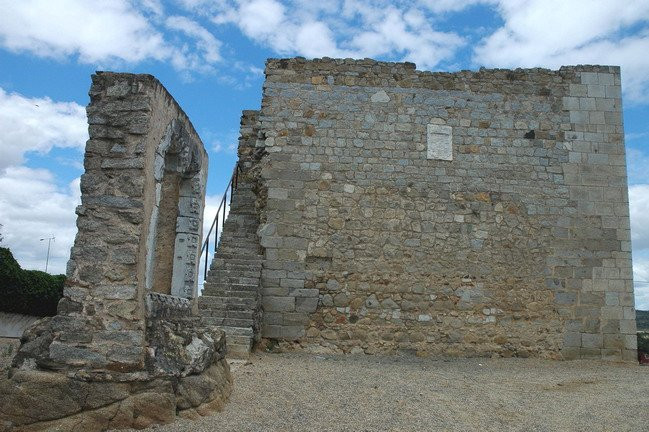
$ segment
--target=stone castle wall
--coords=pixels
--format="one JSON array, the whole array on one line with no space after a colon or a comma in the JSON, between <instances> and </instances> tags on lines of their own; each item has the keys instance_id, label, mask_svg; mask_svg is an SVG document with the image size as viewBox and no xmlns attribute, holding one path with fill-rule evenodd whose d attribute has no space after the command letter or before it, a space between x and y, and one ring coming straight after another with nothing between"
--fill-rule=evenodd
<instances>
[{"instance_id":1,"label":"stone castle wall","mask_svg":"<svg viewBox=\"0 0 649 432\"><path fill-rule=\"evenodd\" d=\"M456 73L420 72L410 63L382 63L373 61L284 59L267 61L258 146L268 152L261 160L260 185L267 198L261 209L260 241L266 252L262 277L263 337L298 340L305 345L371 353L403 351L458 355L514 355L559 358L600 357L631 360L635 358L635 324L619 68L594 66L564 67L557 71L541 69L464 71Z\"/></svg>"}]
</instances>

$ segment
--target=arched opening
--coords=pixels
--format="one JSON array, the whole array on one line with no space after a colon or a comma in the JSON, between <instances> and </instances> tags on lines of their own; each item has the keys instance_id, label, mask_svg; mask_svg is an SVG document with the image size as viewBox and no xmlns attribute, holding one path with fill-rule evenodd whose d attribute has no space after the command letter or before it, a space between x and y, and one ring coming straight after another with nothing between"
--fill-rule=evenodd
<instances>
[{"instance_id":1,"label":"arched opening","mask_svg":"<svg viewBox=\"0 0 649 432\"><path fill-rule=\"evenodd\" d=\"M207 168L197 143L192 140L179 123L172 121L156 152L154 164L154 172L156 196L149 227L146 272L146 286L149 291L186 298L196 297L197 285L198 253L200 245L202 212L204 203L203 188Z\"/></svg>"},{"instance_id":2,"label":"arched opening","mask_svg":"<svg viewBox=\"0 0 649 432\"><path fill-rule=\"evenodd\" d=\"M164 173L160 184L160 200L158 204L158 215L156 227L155 248L153 262L153 278L151 291L163 294L171 294L176 233L181 175L173 168L175 155L166 153Z\"/></svg>"}]
</instances>

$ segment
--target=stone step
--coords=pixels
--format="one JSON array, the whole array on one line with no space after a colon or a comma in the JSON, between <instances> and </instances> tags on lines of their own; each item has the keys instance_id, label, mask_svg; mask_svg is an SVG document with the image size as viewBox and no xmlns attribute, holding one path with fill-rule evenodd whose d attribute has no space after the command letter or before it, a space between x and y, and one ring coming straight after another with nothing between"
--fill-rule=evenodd
<instances>
[{"instance_id":1,"label":"stone step","mask_svg":"<svg viewBox=\"0 0 649 432\"><path fill-rule=\"evenodd\" d=\"M261 261L261 255L258 254L257 251L249 251L241 250L233 251L228 249L217 252L217 258L221 258L225 260L231 260L236 259L240 260L257 261Z\"/></svg>"},{"instance_id":2,"label":"stone step","mask_svg":"<svg viewBox=\"0 0 649 432\"><path fill-rule=\"evenodd\" d=\"M258 291L259 287L258 280L254 283L229 283L218 281L209 281L204 284L204 289L213 288L221 288L238 291Z\"/></svg>"},{"instance_id":3,"label":"stone step","mask_svg":"<svg viewBox=\"0 0 649 432\"><path fill-rule=\"evenodd\" d=\"M235 211L237 215L247 214L248 215L252 215L256 216L255 200L251 200L243 199L245 200L240 200L234 199L236 200L232 201L230 210Z\"/></svg>"},{"instance_id":4,"label":"stone step","mask_svg":"<svg viewBox=\"0 0 649 432\"><path fill-rule=\"evenodd\" d=\"M252 328L250 327L234 327L228 326L230 327L224 327L222 328L226 334L226 335L230 336L245 336L252 337L254 336L254 332Z\"/></svg>"},{"instance_id":5,"label":"stone step","mask_svg":"<svg viewBox=\"0 0 649 432\"><path fill-rule=\"evenodd\" d=\"M228 275L240 275L246 277L258 277L261 273L261 267L257 267L257 268L245 265L224 264L220 266L216 266L209 269L208 274L215 278L219 276Z\"/></svg>"},{"instance_id":6,"label":"stone step","mask_svg":"<svg viewBox=\"0 0 649 432\"><path fill-rule=\"evenodd\" d=\"M239 208L236 212L233 211L229 213L226 219L226 223L235 221L247 224L251 224L258 223L257 215L255 211L254 207L250 209ZM246 211L250 211L252 213L246 213Z\"/></svg>"},{"instance_id":7,"label":"stone step","mask_svg":"<svg viewBox=\"0 0 649 432\"><path fill-rule=\"evenodd\" d=\"M233 249L226 248L218 250L216 254L216 259L221 258L227 260L240 260L257 261L261 263L264 257L256 251L253 252L245 250L237 251L241 254L234 253L230 251Z\"/></svg>"},{"instance_id":8,"label":"stone step","mask_svg":"<svg viewBox=\"0 0 649 432\"><path fill-rule=\"evenodd\" d=\"M255 203L258 198L252 190L243 188L244 189L239 189L235 190L234 196L232 198L232 202L240 201L242 200L250 204L254 208Z\"/></svg>"},{"instance_id":9,"label":"stone step","mask_svg":"<svg viewBox=\"0 0 649 432\"><path fill-rule=\"evenodd\" d=\"M235 268L220 268L211 270L210 273L217 279L225 277L240 277L255 278L259 279L261 274L261 270L249 270L245 267Z\"/></svg>"},{"instance_id":10,"label":"stone step","mask_svg":"<svg viewBox=\"0 0 649 432\"><path fill-rule=\"evenodd\" d=\"M259 243L244 244L236 242L230 242L219 247L216 253L217 257L224 254L234 254L239 253L245 256L255 255L259 257L260 253L259 249L260 249Z\"/></svg>"},{"instance_id":11,"label":"stone step","mask_svg":"<svg viewBox=\"0 0 649 432\"><path fill-rule=\"evenodd\" d=\"M227 309L223 310L213 309L200 309L199 312L201 317L207 317L219 319L234 319L249 320L251 325L256 315L254 311L250 310L237 310Z\"/></svg>"},{"instance_id":12,"label":"stone step","mask_svg":"<svg viewBox=\"0 0 649 432\"><path fill-rule=\"evenodd\" d=\"M229 342L226 347L227 351L226 357L233 359L239 359L246 360L249 358L252 346L252 338L248 342L240 344L239 343L230 345Z\"/></svg>"},{"instance_id":13,"label":"stone step","mask_svg":"<svg viewBox=\"0 0 649 432\"><path fill-rule=\"evenodd\" d=\"M235 220L227 219L224 227L221 225L219 231L229 232L233 234L238 233L255 233L259 225L257 221L245 220Z\"/></svg>"},{"instance_id":14,"label":"stone step","mask_svg":"<svg viewBox=\"0 0 649 432\"><path fill-rule=\"evenodd\" d=\"M238 359L248 359L250 355L252 348L252 338L248 338L244 342L243 340L239 343L234 343L231 345L229 344L226 346L227 352L226 356L229 358Z\"/></svg>"},{"instance_id":15,"label":"stone step","mask_svg":"<svg viewBox=\"0 0 649 432\"><path fill-rule=\"evenodd\" d=\"M198 298L199 309L209 309L213 310L220 309L227 309L240 310L253 309L258 306L258 299L253 297L225 297L209 296L203 295Z\"/></svg>"},{"instance_id":16,"label":"stone step","mask_svg":"<svg viewBox=\"0 0 649 432\"><path fill-rule=\"evenodd\" d=\"M231 268L236 268L236 266L239 266L256 269L257 268L261 269L262 264L262 260L261 256L254 257L248 258L228 258L227 261L224 257L216 256L212 261L212 266L219 268L221 268L226 265Z\"/></svg>"},{"instance_id":17,"label":"stone step","mask_svg":"<svg viewBox=\"0 0 649 432\"><path fill-rule=\"evenodd\" d=\"M234 297L239 299L246 298L251 298L256 299L259 294L257 290L246 290L242 291L234 290L219 288L207 288L207 287L203 289L202 294L203 296L224 297Z\"/></svg>"},{"instance_id":18,"label":"stone step","mask_svg":"<svg viewBox=\"0 0 649 432\"><path fill-rule=\"evenodd\" d=\"M212 286L212 287L204 289L202 293L203 296L216 297L232 297L238 299L235 301L239 301L239 299L255 299L260 298L258 288L252 289L236 290L238 289L231 289L226 286L224 288L223 286L217 287Z\"/></svg>"},{"instance_id":19,"label":"stone step","mask_svg":"<svg viewBox=\"0 0 649 432\"><path fill-rule=\"evenodd\" d=\"M250 214L255 214L256 208L256 198L244 197L235 197L235 199L231 202L230 207L231 205L231 210L239 210L235 213L240 214L245 214L242 212L250 212Z\"/></svg>"},{"instance_id":20,"label":"stone step","mask_svg":"<svg viewBox=\"0 0 649 432\"><path fill-rule=\"evenodd\" d=\"M239 238L230 238L225 241L221 242L218 247L216 253L218 254L221 250L226 249L238 248L239 249L248 249L256 251L259 249L260 243L257 238L251 238L241 237Z\"/></svg>"},{"instance_id":21,"label":"stone step","mask_svg":"<svg viewBox=\"0 0 649 432\"><path fill-rule=\"evenodd\" d=\"M219 242L219 246L229 246L230 241L231 242L247 244L259 244L259 239L256 233L258 227L250 227L249 229L243 230L239 227L235 227L229 228L231 232L221 237Z\"/></svg>"},{"instance_id":22,"label":"stone step","mask_svg":"<svg viewBox=\"0 0 649 432\"><path fill-rule=\"evenodd\" d=\"M207 317L203 317L203 323L210 325L214 325L222 328L230 326L235 327L252 327L254 323L252 319L247 319L225 318ZM227 342L227 336L226 339Z\"/></svg>"},{"instance_id":23,"label":"stone step","mask_svg":"<svg viewBox=\"0 0 649 432\"><path fill-rule=\"evenodd\" d=\"M226 341L228 346L233 345L248 345L249 349L252 344L253 339L252 335L232 335L226 333ZM223 327L224 330L229 327Z\"/></svg>"},{"instance_id":24,"label":"stone step","mask_svg":"<svg viewBox=\"0 0 649 432\"><path fill-rule=\"evenodd\" d=\"M260 279L259 274L255 277L231 276L225 276L221 275L219 276L215 275L212 279L212 283L221 283L229 285L231 284L242 285L253 285L258 286Z\"/></svg>"},{"instance_id":25,"label":"stone step","mask_svg":"<svg viewBox=\"0 0 649 432\"><path fill-rule=\"evenodd\" d=\"M204 323L218 326L225 331L227 338L228 356L247 358L255 338L254 328L257 328L260 311L260 281L263 258L257 234L259 223L256 205L257 197L253 190L256 184L246 182L242 182L232 194L230 212L227 218L219 227L221 234L216 252L210 266L207 280L204 285L203 296L199 298L199 309Z\"/></svg>"},{"instance_id":26,"label":"stone step","mask_svg":"<svg viewBox=\"0 0 649 432\"><path fill-rule=\"evenodd\" d=\"M225 229L219 226L219 232L225 230L226 232L225 237L234 237L236 238L241 237L245 237L252 238L257 236L258 224L246 226L234 223L230 224L226 223ZM221 240L218 242L221 243Z\"/></svg>"},{"instance_id":27,"label":"stone step","mask_svg":"<svg viewBox=\"0 0 649 432\"><path fill-rule=\"evenodd\" d=\"M210 279L209 283L215 283L221 281L226 281L236 283L238 282L231 279L233 278L239 278L256 279L253 281L246 281L252 284L257 284L261 277L261 270L253 270L251 271L244 268L219 268L215 269L212 269L208 272Z\"/></svg>"},{"instance_id":28,"label":"stone step","mask_svg":"<svg viewBox=\"0 0 649 432\"><path fill-rule=\"evenodd\" d=\"M237 244L246 244L257 245L259 244L259 240L258 236L254 233L244 232L232 232L221 235L220 244L227 245L227 243L233 241Z\"/></svg>"},{"instance_id":29,"label":"stone step","mask_svg":"<svg viewBox=\"0 0 649 432\"><path fill-rule=\"evenodd\" d=\"M258 286L261 279L259 272L253 276L246 276L242 275L238 272L218 272L211 275L211 283L239 284L246 284Z\"/></svg>"}]
</instances>

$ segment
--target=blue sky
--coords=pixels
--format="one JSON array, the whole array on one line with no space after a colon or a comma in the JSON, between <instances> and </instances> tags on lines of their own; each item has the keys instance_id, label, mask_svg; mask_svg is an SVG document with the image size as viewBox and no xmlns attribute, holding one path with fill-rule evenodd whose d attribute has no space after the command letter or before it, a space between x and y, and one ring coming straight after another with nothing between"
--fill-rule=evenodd
<instances>
[{"instance_id":1,"label":"blue sky","mask_svg":"<svg viewBox=\"0 0 649 432\"><path fill-rule=\"evenodd\" d=\"M79 200L78 179L81 174L83 149L87 134L84 109L92 73L98 69L155 74L190 116L210 155L207 211L213 213L233 167L241 109L259 109L264 63L267 57L346 57L415 62L421 70L448 71L486 67L556 67L572 64L613 64L622 66L625 129L628 160L636 301L639 309L649 309L649 206L649 36L649 0L424 0L402 1L370 0L248 0L104 0L0 0L0 163L0 219L5 245L9 246L25 268L44 269L47 245L39 239L55 235L50 264L52 272L63 272L76 231L74 209Z\"/></svg>"}]
</instances>

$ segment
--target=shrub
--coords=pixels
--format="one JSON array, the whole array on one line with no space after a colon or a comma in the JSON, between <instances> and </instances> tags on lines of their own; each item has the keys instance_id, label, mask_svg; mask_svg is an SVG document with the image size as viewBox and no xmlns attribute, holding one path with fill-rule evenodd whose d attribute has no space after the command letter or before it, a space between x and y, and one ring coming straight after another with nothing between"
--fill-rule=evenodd
<instances>
[{"instance_id":1,"label":"shrub","mask_svg":"<svg viewBox=\"0 0 649 432\"><path fill-rule=\"evenodd\" d=\"M3 300L0 304L0 311L39 316L51 316L56 315L57 304L63 294L65 275L51 275L42 271L30 270L23 270L13 256L9 249L0 247L0 295Z\"/></svg>"},{"instance_id":2,"label":"shrub","mask_svg":"<svg viewBox=\"0 0 649 432\"><path fill-rule=\"evenodd\" d=\"M638 332L637 336L638 336L637 342L638 346L638 351L643 352L649 354L649 332Z\"/></svg>"}]
</instances>

